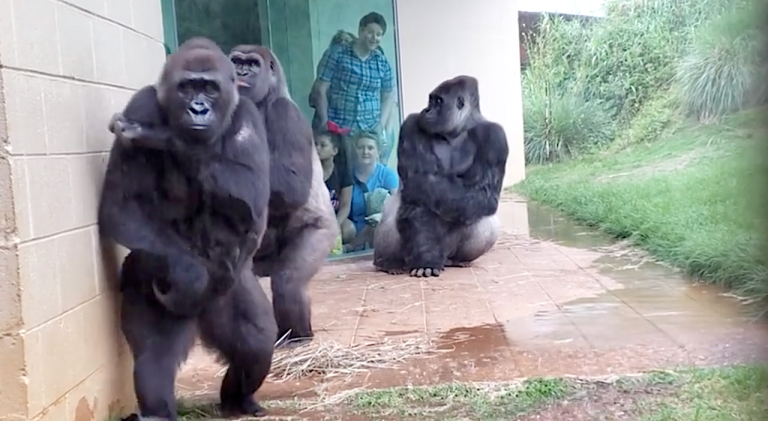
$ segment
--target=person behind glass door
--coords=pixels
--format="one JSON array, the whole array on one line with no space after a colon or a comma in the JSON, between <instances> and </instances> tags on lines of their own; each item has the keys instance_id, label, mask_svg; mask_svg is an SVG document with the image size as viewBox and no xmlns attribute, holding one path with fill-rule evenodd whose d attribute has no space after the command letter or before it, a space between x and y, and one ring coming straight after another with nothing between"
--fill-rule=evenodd
<instances>
[{"instance_id":1,"label":"person behind glass door","mask_svg":"<svg viewBox=\"0 0 768 421\"><path fill-rule=\"evenodd\" d=\"M317 118L314 123L315 127L323 127L329 119L341 127L351 129L352 136L362 131L374 131L381 137L393 111L394 99L394 84L392 68L380 47L380 41L387 28L386 22L382 15L372 11L359 20L358 38L350 43L339 43L330 48L327 55L318 66L317 83L313 86Z\"/></svg>"},{"instance_id":2,"label":"person behind glass door","mask_svg":"<svg viewBox=\"0 0 768 421\"><path fill-rule=\"evenodd\" d=\"M340 150L341 135L331 133L326 130L315 130L314 137L315 145L322 165L324 180L330 194L331 200L341 232L342 243L346 243L352 240L355 234L353 229L348 222L348 217L350 213L352 192L352 183L343 158L338 155Z\"/></svg>"},{"instance_id":3,"label":"person behind glass door","mask_svg":"<svg viewBox=\"0 0 768 421\"><path fill-rule=\"evenodd\" d=\"M328 57L334 46L352 44L357 41L357 37L351 33L340 29L333 36L328 47L324 52L316 68L316 75L319 75L324 67ZM317 107L317 86L320 81L316 78L315 80L309 94L308 101L310 107L316 110L311 124L313 128L322 128L322 123L319 114L316 109ZM377 50L382 54L384 54L382 47L378 45Z\"/></svg>"},{"instance_id":4,"label":"person behind glass door","mask_svg":"<svg viewBox=\"0 0 768 421\"><path fill-rule=\"evenodd\" d=\"M378 134L374 132L359 132L353 139L355 159L352 182L352 191L351 208L348 221L345 221L347 231L352 233L354 240L350 242L350 248L354 249L372 242L374 229L380 216L381 209L378 209L378 214L368 216L366 198L366 193L379 189L383 189L393 196L399 187L399 177L395 171L379 162L379 141Z\"/></svg>"},{"instance_id":5,"label":"person behind glass door","mask_svg":"<svg viewBox=\"0 0 768 421\"><path fill-rule=\"evenodd\" d=\"M335 46L340 45L345 45L354 43L357 39L352 33L340 29L334 34L328 47L324 52L318 63L316 70L316 75L319 75L324 67L330 53ZM309 106L315 110L315 111L312 121L312 128L322 130L324 127L321 120L320 115L317 110L317 96L319 80L315 79L308 98Z\"/></svg>"}]
</instances>

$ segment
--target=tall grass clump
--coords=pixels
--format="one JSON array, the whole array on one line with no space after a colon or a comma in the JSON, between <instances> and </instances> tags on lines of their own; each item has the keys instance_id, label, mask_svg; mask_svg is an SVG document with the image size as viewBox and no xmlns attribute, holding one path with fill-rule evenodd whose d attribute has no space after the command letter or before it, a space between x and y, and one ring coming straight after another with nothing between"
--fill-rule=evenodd
<instances>
[{"instance_id":1,"label":"tall grass clump","mask_svg":"<svg viewBox=\"0 0 768 421\"><path fill-rule=\"evenodd\" d=\"M613 139L614 125L607 107L597 101L586 101L579 91L559 91L548 85L546 81L535 82L525 81L532 85L526 86L527 94L523 99L523 106L525 110L524 127L525 158L528 164L541 164L560 161L577 156L609 143Z\"/></svg>"},{"instance_id":2,"label":"tall grass clump","mask_svg":"<svg viewBox=\"0 0 768 421\"><path fill-rule=\"evenodd\" d=\"M702 121L716 119L732 113L765 103L767 96L760 51L762 40L761 28L756 18L758 11L755 2L735 1L735 8L712 20L696 30L690 51L680 62L677 70L676 79L682 95L682 104L687 115L695 117Z\"/></svg>"},{"instance_id":3,"label":"tall grass clump","mask_svg":"<svg viewBox=\"0 0 768 421\"><path fill-rule=\"evenodd\" d=\"M529 62L522 75L523 83L526 154L529 163L552 162L597 148L611 141L617 130L625 128L646 102L672 86L675 78L678 60L688 49L697 27L732 8L735 0L606 0L606 17L586 21L569 21L545 15L540 22L537 36L532 40L526 40Z\"/></svg>"}]
</instances>

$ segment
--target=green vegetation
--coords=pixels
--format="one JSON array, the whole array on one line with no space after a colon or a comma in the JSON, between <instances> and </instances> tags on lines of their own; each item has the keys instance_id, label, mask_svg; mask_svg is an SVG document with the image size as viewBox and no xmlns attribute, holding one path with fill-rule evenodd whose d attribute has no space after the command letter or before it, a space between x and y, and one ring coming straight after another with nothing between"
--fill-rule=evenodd
<instances>
[{"instance_id":1,"label":"green vegetation","mask_svg":"<svg viewBox=\"0 0 768 421\"><path fill-rule=\"evenodd\" d=\"M487 385L457 384L449 384L417 388L409 387L364 391L348 399L356 412L367 414L373 419L465 419L486 420L507 419L528 412L539 406L572 396L576 389L568 381L557 378L538 378L526 380L520 385L491 384Z\"/></svg>"},{"instance_id":2,"label":"green vegetation","mask_svg":"<svg viewBox=\"0 0 768 421\"><path fill-rule=\"evenodd\" d=\"M768 366L733 366L728 367L655 372L610 379L534 378L515 383L463 384L458 383L423 387L403 387L375 390L364 390L330 402L303 401L299 400L262 402L272 415L280 415L282 420L291 418L324 420L341 419L457 420L462 419L485 420L554 420L583 419L584 414L591 414L590 419L633 419L641 421L741 421L762 420L768 407L764 392L768 386ZM208 420L218 419L213 405L180 408L180 420L185 421Z\"/></svg>"},{"instance_id":3,"label":"green vegetation","mask_svg":"<svg viewBox=\"0 0 768 421\"><path fill-rule=\"evenodd\" d=\"M545 203L619 238L628 238L658 258L682 269L692 276L723 284L749 296L768 297L768 289L765 256L758 251L762 233L754 217L755 193L764 187L763 170L755 162L756 141L763 139L762 120L764 109L729 116L720 124L700 126L690 124L668 132L656 142L632 145L619 151L609 150L554 165L530 168L526 181L516 188L531 199Z\"/></svg>"},{"instance_id":4,"label":"green vegetation","mask_svg":"<svg viewBox=\"0 0 768 421\"><path fill-rule=\"evenodd\" d=\"M759 148L768 93L760 27L761 4L751 0L608 0L606 18L585 22L543 17L539 34L528 42L529 63L523 74L524 112L527 180L515 189L532 199L554 207L579 220L598 227L619 238L628 238L660 259L681 268L693 277L726 285L751 298L768 299L768 267L761 245L765 225L758 222L757 195L763 195L765 170L756 157L765 152Z\"/></svg>"}]
</instances>

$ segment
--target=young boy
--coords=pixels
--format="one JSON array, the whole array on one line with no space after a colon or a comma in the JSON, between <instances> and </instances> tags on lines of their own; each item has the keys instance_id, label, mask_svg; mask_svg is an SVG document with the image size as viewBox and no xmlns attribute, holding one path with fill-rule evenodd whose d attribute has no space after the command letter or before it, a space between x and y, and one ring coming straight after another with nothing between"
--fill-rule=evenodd
<instances>
[{"instance_id":1,"label":"young boy","mask_svg":"<svg viewBox=\"0 0 768 421\"><path fill-rule=\"evenodd\" d=\"M343 222L347 220L351 208L352 188L352 182L349 175L349 171L342 167L345 160L336 158L344 158L339 154L341 141L338 135L332 134L325 130L320 131L315 131L314 138L316 148L322 165L324 180L330 194L333 207L336 213L337 221L341 230L342 242L346 243L351 240L350 235L354 238L354 233L347 232L344 228Z\"/></svg>"}]
</instances>

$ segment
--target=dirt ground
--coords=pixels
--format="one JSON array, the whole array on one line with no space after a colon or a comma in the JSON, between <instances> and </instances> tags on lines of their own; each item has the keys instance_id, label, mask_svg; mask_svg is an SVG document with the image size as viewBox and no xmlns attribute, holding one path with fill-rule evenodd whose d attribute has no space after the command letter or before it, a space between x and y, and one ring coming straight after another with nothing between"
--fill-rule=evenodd
<instances>
[{"instance_id":1,"label":"dirt ground","mask_svg":"<svg viewBox=\"0 0 768 421\"><path fill-rule=\"evenodd\" d=\"M335 344L348 347L368 343L418 342L421 349L438 351L427 358L406 358L393 367L365 371L351 376L326 377L321 374L298 379L282 380L275 374L256 395L263 401L318 397L354 389L476 381L508 381L525 377L565 375L589 376L756 361L768 354L768 330L765 325L751 323L743 305L735 297L728 297L715 287L693 285L673 270L648 259L640 253L609 242L604 236L520 199L510 196L500 206L503 232L495 248L468 268L448 268L440 278L418 279L374 272L370 259L328 264L312 282L313 324L317 335L313 344ZM223 368L204 349L196 348L180 372L177 389L181 397L194 401L215 399ZM591 406L623 408L623 397L609 393L599 393L563 407L552 406L552 413L524 419L595 419L573 415L577 413L589 414ZM268 278L261 281L268 290Z\"/></svg>"}]
</instances>

